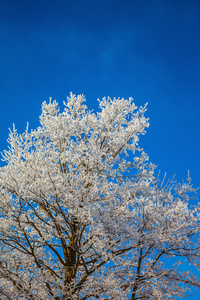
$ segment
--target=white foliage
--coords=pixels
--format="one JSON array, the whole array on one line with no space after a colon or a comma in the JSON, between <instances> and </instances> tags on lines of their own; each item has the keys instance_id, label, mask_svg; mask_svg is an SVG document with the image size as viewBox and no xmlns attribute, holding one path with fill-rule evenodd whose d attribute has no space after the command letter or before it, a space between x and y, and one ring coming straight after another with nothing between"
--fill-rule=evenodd
<instances>
[{"instance_id":1,"label":"white foliage","mask_svg":"<svg viewBox=\"0 0 200 300\"><path fill-rule=\"evenodd\" d=\"M61 114L57 101L42 104L41 126L29 132L27 128L24 134L18 134L14 126L8 138L9 149L2 154L5 166L0 169L0 298L4 300L45 300L49 299L60 300L113 299L117 300L126 299L168 299L182 295L192 286L199 287L199 280L190 273L181 271L179 259L185 258L198 269L199 263L199 206L189 207L190 192L195 192L189 180L181 185L170 182L164 186L154 174L155 166L149 162L148 157L138 144L140 134L145 134L145 129L149 126L148 119L144 117L146 107L137 108L132 100L103 98L99 103L101 111L96 114L89 111L84 103L84 96L76 96L71 93ZM168 257L171 263L165 262Z\"/></svg>"}]
</instances>

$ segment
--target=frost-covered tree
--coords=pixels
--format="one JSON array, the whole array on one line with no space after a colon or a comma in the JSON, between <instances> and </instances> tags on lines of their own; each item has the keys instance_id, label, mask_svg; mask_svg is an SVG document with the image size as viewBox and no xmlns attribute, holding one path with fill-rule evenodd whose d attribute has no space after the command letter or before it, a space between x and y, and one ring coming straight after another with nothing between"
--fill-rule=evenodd
<instances>
[{"instance_id":1,"label":"frost-covered tree","mask_svg":"<svg viewBox=\"0 0 200 300\"><path fill-rule=\"evenodd\" d=\"M149 124L144 115L146 107L137 108L131 98L127 100L105 98L99 102L100 112L93 114L84 104L84 97L71 94L65 105L64 111L60 113L57 101L43 102L40 120L41 126L32 131L27 130L21 135L13 128L8 139L9 149L3 152L4 165L0 171L0 300L62 300L111 299L115 300L128 299L170 299L184 294L191 286L200 287L199 279L182 266L185 260L199 268L199 206L189 207L190 192L195 192L189 180L179 185L172 181L164 185L155 175L155 166L149 162L148 157L138 145L139 135L144 133Z\"/></svg>"}]
</instances>

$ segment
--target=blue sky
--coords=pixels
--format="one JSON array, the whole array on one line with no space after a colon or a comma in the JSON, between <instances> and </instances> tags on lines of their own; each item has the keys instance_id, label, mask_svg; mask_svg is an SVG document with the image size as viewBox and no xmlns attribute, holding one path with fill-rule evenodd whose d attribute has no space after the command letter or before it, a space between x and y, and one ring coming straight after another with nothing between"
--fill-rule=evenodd
<instances>
[{"instance_id":1,"label":"blue sky","mask_svg":"<svg viewBox=\"0 0 200 300\"><path fill-rule=\"evenodd\" d=\"M19 132L23 132L28 121L32 129L38 126L42 102L50 97L62 104L71 91L76 94L85 94L89 108L96 110L98 106L96 99L106 96L115 97L133 97L138 106L143 105L148 101L148 110L146 114L150 119L150 125L146 135L141 140L141 144L149 155L152 162L156 164L163 174L167 171L167 176L172 177L174 173L179 181L186 178L189 169L194 187L200 186L200 161L199 157L200 137L200 37L200 1L190 0L100 0L0 0L0 150L5 149L7 145L8 129L14 122ZM189 299L196 300L200 298L200 292Z\"/></svg>"}]
</instances>

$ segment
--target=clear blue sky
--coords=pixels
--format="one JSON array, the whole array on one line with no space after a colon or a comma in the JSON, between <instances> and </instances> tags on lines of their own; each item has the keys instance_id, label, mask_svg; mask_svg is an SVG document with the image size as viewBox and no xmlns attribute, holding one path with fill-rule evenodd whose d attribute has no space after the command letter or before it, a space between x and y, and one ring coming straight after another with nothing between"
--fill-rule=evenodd
<instances>
[{"instance_id":1,"label":"clear blue sky","mask_svg":"<svg viewBox=\"0 0 200 300\"><path fill-rule=\"evenodd\" d=\"M96 110L98 105L96 99L106 96L114 97L133 97L138 106L143 105L148 101L148 110L146 114L150 119L150 127L141 142L153 163L157 164L162 173L167 172L168 178L175 174L178 181L186 178L189 169L195 187L200 186L200 161L199 157L200 133L200 0L93 0L0 0L0 144L0 150L5 149L7 145L8 129L14 122L19 132L24 131L28 120L31 128L36 128L39 124L38 118L41 111L41 103L51 97L61 103L71 91L76 94L85 94L89 108ZM191 300L200 300L200 292L197 293Z\"/></svg>"}]
</instances>

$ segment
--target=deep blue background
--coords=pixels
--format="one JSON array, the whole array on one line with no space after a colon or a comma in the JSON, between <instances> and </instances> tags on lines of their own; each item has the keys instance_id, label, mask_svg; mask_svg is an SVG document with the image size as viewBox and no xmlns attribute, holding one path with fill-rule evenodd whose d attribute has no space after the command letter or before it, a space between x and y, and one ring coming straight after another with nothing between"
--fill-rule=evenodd
<instances>
[{"instance_id":1,"label":"deep blue background","mask_svg":"<svg viewBox=\"0 0 200 300\"><path fill-rule=\"evenodd\" d=\"M149 155L152 162L157 164L163 175L166 171L168 177L175 175L179 181L186 178L189 169L195 187L200 186L200 161L199 157L200 133L200 1L187 0L131 0L42 0L0 0L0 147L1 151L7 147L8 128L14 123L19 132L23 132L28 121L31 128L36 128L39 124L39 116L41 112L41 103L51 97L61 103L71 91L76 94L85 94L89 108L96 110L98 105L96 99L106 96L114 97L133 97L138 106L149 103L146 115L150 118L150 127L147 131L146 136L142 137L141 144ZM200 300L200 291L189 299L193 300Z\"/></svg>"}]
</instances>

